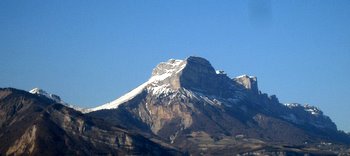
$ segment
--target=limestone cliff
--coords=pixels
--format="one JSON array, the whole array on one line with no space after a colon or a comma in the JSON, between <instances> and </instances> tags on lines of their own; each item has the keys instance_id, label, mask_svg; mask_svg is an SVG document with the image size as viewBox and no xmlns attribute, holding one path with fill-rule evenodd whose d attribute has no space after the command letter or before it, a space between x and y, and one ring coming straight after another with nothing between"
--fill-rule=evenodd
<instances>
[{"instance_id":1,"label":"limestone cliff","mask_svg":"<svg viewBox=\"0 0 350 156\"><path fill-rule=\"evenodd\" d=\"M127 127L158 136L167 142L173 144L178 147L190 150L204 143L200 138L205 140L210 138L216 140L232 140L232 137L254 138L266 142L276 142L290 144L302 144L305 142L318 142L325 140L350 141L341 137L338 133L334 123L324 114L316 115L306 110L302 110L302 114L280 103L276 96L269 96L259 91L256 77L244 75L232 79L222 72L216 72L210 63L206 59L198 57L189 57L184 60L171 60L158 64L153 71L150 79L135 89L116 100L101 106L91 109L89 115L107 120L111 122L119 123ZM291 119L294 114L301 122L296 122ZM314 125L315 121L321 121ZM305 118L311 120L301 120ZM203 136L210 137L204 139Z\"/></svg>"}]
</instances>

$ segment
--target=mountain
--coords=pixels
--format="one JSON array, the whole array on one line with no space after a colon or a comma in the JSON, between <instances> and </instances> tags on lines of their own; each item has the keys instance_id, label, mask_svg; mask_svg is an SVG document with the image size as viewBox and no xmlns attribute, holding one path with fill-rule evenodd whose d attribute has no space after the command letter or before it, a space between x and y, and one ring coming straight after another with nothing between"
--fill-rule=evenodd
<instances>
[{"instance_id":1,"label":"mountain","mask_svg":"<svg viewBox=\"0 0 350 156\"><path fill-rule=\"evenodd\" d=\"M89 117L81 113L62 104L60 98L39 89L32 90L31 93L24 91L11 88L0 88L0 155L183 155L174 148L156 139L156 137L151 138L147 138L142 135L126 129L120 126L110 124L102 120Z\"/></svg>"},{"instance_id":2,"label":"mountain","mask_svg":"<svg viewBox=\"0 0 350 156\"><path fill-rule=\"evenodd\" d=\"M56 102L57 103L63 104L65 105L69 105L61 99L58 95L52 94L47 92L42 89L38 88L35 88L31 90L30 89L29 93L38 95L39 96L43 96L52 100Z\"/></svg>"},{"instance_id":3,"label":"mountain","mask_svg":"<svg viewBox=\"0 0 350 156\"><path fill-rule=\"evenodd\" d=\"M334 145L350 145L350 137L344 133L337 130L336 126L329 117L325 115L317 108L309 105L303 106L299 104L281 104L275 95L270 96L260 91L258 87L258 82L256 77L245 75L233 78L229 78L224 71L216 71L206 59L192 56L182 60L170 60L159 64L153 69L151 79L116 100L88 110L88 115L94 117L101 118L112 123L123 125L128 128L160 137L164 141L192 154L210 154L241 154L247 152L257 151L261 152L272 151L303 152L307 153L318 152L325 153L324 149L317 148L327 143Z\"/></svg>"},{"instance_id":4,"label":"mountain","mask_svg":"<svg viewBox=\"0 0 350 156\"><path fill-rule=\"evenodd\" d=\"M61 97L55 94L49 93L46 91L42 89L38 88L33 88L33 89L29 91L29 93L34 94L39 96L43 96L56 102L57 103L59 103L76 110L81 112L85 112L88 111L87 109L83 108L70 104L67 103L60 98Z\"/></svg>"}]
</instances>

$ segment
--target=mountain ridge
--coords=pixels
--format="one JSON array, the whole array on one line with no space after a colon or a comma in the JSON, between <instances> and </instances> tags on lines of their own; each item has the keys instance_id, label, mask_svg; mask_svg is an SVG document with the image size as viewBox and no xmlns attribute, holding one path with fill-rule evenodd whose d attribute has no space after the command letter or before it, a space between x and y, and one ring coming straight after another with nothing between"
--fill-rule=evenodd
<instances>
[{"instance_id":1,"label":"mountain ridge","mask_svg":"<svg viewBox=\"0 0 350 156\"><path fill-rule=\"evenodd\" d=\"M146 88L149 92L151 91L154 93L158 93L176 90L180 88L187 88L198 91L198 92L205 91L209 92L209 94L226 94L224 93L216 93L217 90L224 86L225 82L212 80L206 80L211 77L212 79L218 77L227 81L232 81L226 74L220 73L214 69L208 61L203 58L199 57L190 56L184 60L179 60L171 59L166 62L162 62L155 67L152 72L152 75L149 80L127 93L113 101L94 108L90 108L88 112L95 111L103 109L114 109L118 107L121 103L126 102L132 98ZM239 76L232 79L241 80L243 76ZM245 86L245 79L240 84ZM232 87L230 83L227 87ZM254 89L258 90L256 85ZM252 75L248 78L253 78ZM254 77L256 83L256 77ZM210 88L214 86L214 89ZM210 75L208 78L208 74ZM224 84L217 84L222 83Z\"/></svg>"},{"instance_id":2,"label":"mountain ridge","mask_svg":"<svg viewBox=\"0 0 350 156\"><path fill-rule=\"evenodd\" d=\"M157 65L152 72L152 76L148 81L131 92L133 96L128 96L127 100L114 100L119 102L115 108L112 104L106 109L96 109L87 114L95 117L102 118L109 121L122 124L129 128L136 129L161 137L165 141L178 147L191 151L202 146L203 141L198 141L198 138L205 136L206 139L214 138L214 140L236 140L235 137L243 136L246 139L256 139L265 143L274 143L300 145L309 144L317 144L321 142L350 143L350 138L337 130L336 125L332 122L330 118L314 107L295 107L291 108L279 102L278 98L274 95L270 96L260 91L256 77L245 75L233 78L229 78L223 71L216 71L206 59L198 57L189 57L184 60L177 60L171 59L167 62L163 62Z\"/></svg>"},{"instance_id":3,"label":"mountain ridge","mask_svg":"<svg viewBox=\"0 0 350 156\"><path fill-rule=\"evenodd\" d=\"M88 109L78 109L66 103L58 96L37 88L23 94L32 98L39 98L54 105L54 108L47 109L48 114L41 116L54 116L46 118L39 118L43 125L57 124L60 132L51 133L44 131L48 136L56 135L60 138L66 134L73 138L86 135L80 131L79 125L76 121L92 121L97 129L104 127L103 135L113 136L116 132L122 136L129 135L132 139L136 134L141 134L141 142L145 142L153 148L176 155L179 155L178 148L184 154L205 155L251 154L251 152L262 154L276 154L280 153L289 154L328 154L332 155L346 152L350 153L350 136L338 130L336 124L318 108L310 105L302 105L297 103L281 104L276 95L269 95L259 90L258 78L254 76L244 75L231 78L222 70L216 70L209 61L203 58L191 56L183 60L170 59L166 62L159 63L152 71L151 77L144 83L117 99L97 107ZM31 152L36 138L36 132L45 126L33 126L26 125L22 133L26 135L18 134L14 136L25 138L23 142L25 148L6 145L7 151L2 150L1 153L15 153L17 149L24 149ZM120 148L100 145L94 148L98 151L105 150L112 154ZM99 140L106 140L102 135L102 131L96 129L94 136L92 131L88 132L89 137ZM73 139L72 143L76 142L85 150L81 151L70 147L71 152L85 152L89 150L78 141ZM136 142L134 151L138 153L144 147ZM0 103L3 103L7 93L0 91ZM0 128L0 138L5 134ZM6 108L3 112L14 112ZM95 142L88 141L83 144L90 144ZM12 105L6 101L4 105ZM17 140L11 140L12 145ZM120 129L109 128L116 126ZM119 152L126 152L121 148ZM39 100L38 105L44 102ZM113 141L112 145L119 144ZM65 117L69 115L69 121ZM121 135L119 130L123 131Z\"/></svg>"},{"instance_id":4,"label":"mountain ridge","mask_svg":"<svg viewBox=\"0 0 350 156\"><path fill-rule=\"evenodd\" d=\"M92 155L156 155L183 155L177 150L158 141L152 141L137 133L127 130L120 126L110 124L100 119L92 118L70 108L47 97L11 88L0 88L0 155Z\"/></svg>"}]
</instances>

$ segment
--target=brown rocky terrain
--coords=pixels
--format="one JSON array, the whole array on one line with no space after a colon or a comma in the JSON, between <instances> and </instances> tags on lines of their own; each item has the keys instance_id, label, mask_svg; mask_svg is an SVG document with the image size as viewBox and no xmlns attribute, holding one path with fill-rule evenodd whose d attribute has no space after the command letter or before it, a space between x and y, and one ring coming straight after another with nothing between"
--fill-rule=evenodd
<instances>
[{"instance_id":1,"label":"brown rocky terrain","mask_svg":"<svg viewBox=\"0 0 350 156\"><path fill-rule=\"evenodd\" d=\"M109 124L101 120L92 118L47 98L31 94L27 92L10 88L0 89L0 155L182 155L180 152L155 138L152 141L139 134L127 130L119 126Z\"/></svg>"}]
</instances>

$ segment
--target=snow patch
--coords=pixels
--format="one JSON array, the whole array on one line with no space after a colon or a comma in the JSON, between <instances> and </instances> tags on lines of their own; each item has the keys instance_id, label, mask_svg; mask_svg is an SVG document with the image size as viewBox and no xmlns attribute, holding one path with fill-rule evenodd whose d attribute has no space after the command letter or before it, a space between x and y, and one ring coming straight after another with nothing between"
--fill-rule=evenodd
<instances>
[{"instance_id":1,"label":"snow patch","mask_svg":"<svg viewBox=\"0 0 350 156\"><path fill-rule=\"evenodd\" d=\"M144 83L133 90L124 95L117 99L113 101L100 106L95 108L89 109L90 110L86 112L90 112L105 109L114 109L118 108L119 105L128 101L132 99L137 95L143 91L148 84L148 82L147 82L145 83Z\"/></svg>"},{"instance_id":2,"label":"snow patch","mask_svg":"<svg viewBox=\"0 0 350 156\"><path fill-rule=\"evenodd\" d=\"M253 76L250 76L246 74L242 74L244 75L237 76L236 79L245 78L249 78L253 79L257 77Z\"/></svg>"},{"instance_id":3,"label":"snow patch","mask_svg":"<svg viewBox=\"0 0 350 156\"><path fill-rule=\"evenodd\" d=\"M303 105L296 103L285 103L287 104L283 104L287 107L291 109L295 109L298 108L302 109L307 112L311 114L316 116L322 114L321 110L314 106L312 106L308 104Z\"/></svg>"},{"instance_id":4,"label":"snow patch","mask_svg":"<svg viewBox=\"0 0 350 156\"><path fill-rule=\"evenodd\" d=\"M290 108L301 107L301 104L295 103L288 103L284 104L284 105Z\"/></svg>"},{"instance_id":5,"label":"snow patch","mask_svg":"<svg viewBox=\"0 0 350 156\"><path fill-rule=\"evenodd\" d=\"M168 94L175 92L173 91L175 90L171 89L169 84L163 84L165 85L157 86L152 86L147 88L148 92L153 94L154 95L162 95L160 94L170 95Z\"/></svg>"},{"instance_id":6,"label":"snow patch","mask_svg":"<svg viewBox=\"0 0 350 156\"><path fill-rule=\"evenodd\" d=\"M162 62L154 69L152 73L152 77L150 78L148 82L157 83L164 80L173 75L178 73L184 69L186 65L185 61L181 60L170 59L168 62Z\"/></svg>"}]
</instances>

